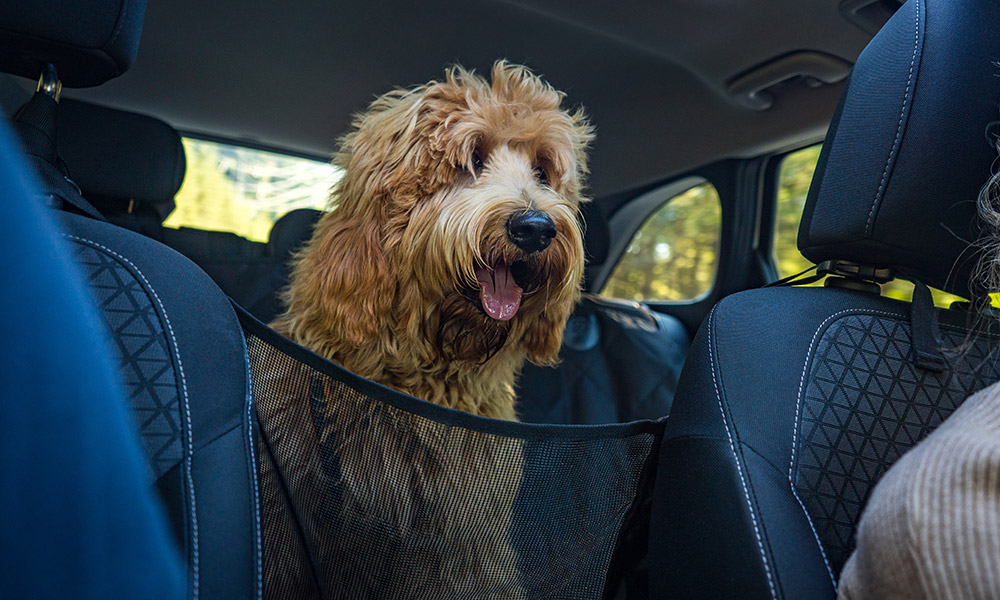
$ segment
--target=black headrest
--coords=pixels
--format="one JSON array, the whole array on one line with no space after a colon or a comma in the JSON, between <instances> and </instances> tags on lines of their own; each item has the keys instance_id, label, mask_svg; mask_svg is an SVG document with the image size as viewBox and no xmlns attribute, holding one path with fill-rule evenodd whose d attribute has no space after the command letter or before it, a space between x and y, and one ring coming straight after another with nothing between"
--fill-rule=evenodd
<instances>
[{"instance_id":1,"label":"black headrest","mask_svg":"<svg viewBox=\"0 0 1000 600\"><path fill-rule=\"evenodd\" d=\"M968 297L971 277L977 259L969 245L978 238L975 203L979 191L990 176L997 152L991 126L1000 116L1000 3L995 0L909 0L889 21L859 57L831 125L808 196L798 237L799 248L806 257L817 263L834 258L876 266L902 268L926 284Z\"/></svg>"},{"instance_id":2,"label":"black headrest","mask_svg":"<svg viewBox=\"0 0 1000 600\"><path fill-rule=\"evenodd\" d=\"M0 28L0 70L36 80L46 63L54 64L64 86L71 87L91 87L123 74L135 60L146 7L146 0L89 0L85 2L68 2L64 0L4 0Z\"/></svg>"},{"instance_id":3,"label":"black headrest","mask_svg":"<svg viewBox=\"0 0 1000 600\"><path fill-rule=\"evenodd\" d=\"M588 267L597 267L602 265L605 261L609 252L610 240L610 231L607 219L603 211L595 201L581 205L581 213L585 227L584 242Z\"/></svg>"},{"instance_id":4,"label":"black headrest","mask_svg":"<svg viewBox=\"0 0 1000 600\"><path fill-rule=\"evenodd\" d=\"M314 226L323 213L319 210L309 209L296 209L284 215L273 224L269 237L269 245L273 256L285 257L296 251L311 237Z\"/></svg>"},{"instance_id":5,"label":"black headrest","mask_svg":"<svg viewBox=\"0 0 1000 600\"><path fill-rule=\"evenodd\" d=\"M592 201L581 205L581 215L584 225L584 245L586 260L584 279L584 291L591 291L591 285L597 272L607 259L610 246L610 228L604 212L596 202Z\"/></svg>"},{"instance_id":6,"label":"black headrest","mask_svg":"<svg viewBox=\"0 0 1000 600\"><path fill-rule=\"evenodd\" d=\"M83 196L104 214L109 215L124 211L132 201L154 206L163 218L173 209L173 200L183 181L186 167L185 154L180 135L169 125L153 117L63 98L59 104L57 146L60 155L66 164L70 176L81 189Z\"/></svg>"}]
</instances>

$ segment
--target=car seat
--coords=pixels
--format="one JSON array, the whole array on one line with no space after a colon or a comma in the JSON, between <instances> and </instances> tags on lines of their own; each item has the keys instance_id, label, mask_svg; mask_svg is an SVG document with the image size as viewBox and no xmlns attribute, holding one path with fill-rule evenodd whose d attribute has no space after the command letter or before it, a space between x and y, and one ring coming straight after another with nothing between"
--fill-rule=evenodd
<instances>
[{"instance_id":1,"label":"car seat","mask_svg":"<svg viewBox=\"0 0 1000 600\"><path fill-rule=\"evenodd\" d=\"M839 572L853 548L855 527L873 486L895 460L944 420L967 396L1000 378L995 337L973 325L994 320L960 307L935 311L926 287L917 284L913 305L879 296L877 284L894 273L969 298L984 295L976 286L976 199L998 155L993 129L999 105L1000 5L992 0L909 0L859 56L831 125L808 197L797 243L803 254L831 275L824 288L773 287L734 294L719 302L697 334L681 376L660 455L650 546L650 587L655 598L834 598Z\"/></svg>"},{"instance_id":2,"label":"car seat","mask_svg":"<svg viewBox=\"0 0 1000 600\"><path fill-rule=\"evenodd\" d=\"M135 58L145 7L143 0L103 0L61 6L60 11L39 20L36 1L7 2L0 42L0 70L29 78L41 75L38 92L15 117L14 124L43 186L39 200L61 210L64 237L83 272L110 333L123 382L149 459L146 473L165 505L179 545L187 561L188 595L193 598L253 598L261 594L261 564L254 425L245 342L230 301L196 265L163 245L109 223L78 191L56 149L60 86L95 86L124 72ZM177 163L166 157L149 165L166 179L174 177Z\"/></svg>"}]
</instances>

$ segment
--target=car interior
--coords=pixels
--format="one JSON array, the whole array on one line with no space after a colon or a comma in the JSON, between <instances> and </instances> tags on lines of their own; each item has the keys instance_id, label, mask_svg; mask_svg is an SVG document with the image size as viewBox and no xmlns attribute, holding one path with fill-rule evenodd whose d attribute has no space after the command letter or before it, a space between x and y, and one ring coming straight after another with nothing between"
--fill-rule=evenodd
<instances>
[{"instance_id":1,"label":"car interior","mask_svg":"<svg viewBox=\"0 0 1000 600\"><path fill-rule=\"evenodd\" d=\"M527 585L529 598L834 598L864 504L881 475L971 395L1000 378L989 293L976 276L981 254L975 202L996 161L1000 6L991 0L666 1L631 4L500 1L417 3L253 3L123 0L54 3L14 0L0 25L0 104L24 151L17 168L30 175L37 202L51 209L103 316L156 491L186 565L191 598L331 597L316 525L297 500L288 458L262 414L254 346L270 340L265 324L279 314L291 258L308 238L328 199L271 211L263 235L173 221L199 163L191 150L202 142L327 163L353 116L383 92L440 78L451 63L487 72L496 58L527 65L585 110L596 130L583 215L587 263L583 298L567 325L558 367L525 366L517 385L520 421L591 438L600 431L653 437L631 460L627 498L586 591ZM544 485L524 485L525 506L545 514ZM320 365L332 379L365 391L369 383ZM262 517L262 504L285 507L280 527ZM566 532L552 531L529 543L543 545ZM392 407L407 411L411 400L391 397ZM531 473L554 473L560 464L543 464ZM443 415L440 420L463 428L467 421ZM498 427L498 435L520 436L522 430ZM286 583L280 571L310 582Z\"/></svg>"}]
</instances>

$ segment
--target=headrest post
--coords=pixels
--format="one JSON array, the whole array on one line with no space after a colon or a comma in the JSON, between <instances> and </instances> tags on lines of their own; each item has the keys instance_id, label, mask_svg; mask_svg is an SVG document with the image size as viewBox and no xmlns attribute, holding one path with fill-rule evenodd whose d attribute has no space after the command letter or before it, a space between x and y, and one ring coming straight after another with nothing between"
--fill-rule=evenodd
<instances>
[{"instance_id":1,"label":"headrest post","mask_svg":"<svg viewBox=\"0 0 1000 600\"><path fill-rule=\"evenodd\" d=\"M46 64L41 73L37 84L36 92L43 93L58 102L61 94L62 84L59 79L57 71L54 65L50 64Z\"/></svg>"}]
</instances>

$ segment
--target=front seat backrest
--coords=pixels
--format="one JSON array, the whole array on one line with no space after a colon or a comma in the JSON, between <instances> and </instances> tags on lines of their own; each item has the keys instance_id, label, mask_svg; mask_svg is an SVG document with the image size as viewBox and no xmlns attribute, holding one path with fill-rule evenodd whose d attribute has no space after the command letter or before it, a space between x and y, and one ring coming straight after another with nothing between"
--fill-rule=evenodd
<instances>
[{"instance_id":1,"label":"front seat backrest","mask_svg":"<svg viewBox=\"0 0 1000 600\"><path fill-rule=\"evenodd\" d=\"M872 488L892 463L943 421L967 396L1000 378L1000 365L989 359L997 341L986 333L970 333L968 311L939 311L943 370L918 365L912 334L932 313L858 289L866 284L835 277L829 282L854 288L772 288L737 293L720 301L694 340L680 379L661 451L650 545L650 585L655 597L714 598L834 598L839 572L853 548L855 527ZM969 296L975 264L975 205L979 189L988 180L997 151L985 132L998 115L1000 79L995 60L1000 56L1000 4L992 0L912 0L903 5L857 60L824 146L799 232L800 249L814 262L846 260L870 268L890 268L955 294Z\"/></svg>"},{"instance_id":2,"label":"front seat backrest","mask_svg":"<svg viewBox=\"0 0 1000 600\"><path fill-rule=\"evenodd\" d=\"M50 68L43 80L43 88L19 114L18 126L31 159L46 185L41 200L82 213L61 212L66 238L83 270L111 336L123 383L149 459L147 473L165 505L187 568L189 598L253 598L261 595L261 564L255 453L255 427L246 350L241 328L227 298L197 266L162 244L108 223L79 194L77 186L65 176L65 166L55 153L57 94ZM0 67L21 75L31 75L29 66L41 67L37 58L54 65L67 85L95 85L121 73L134 59L145 3L141 0L102 0L65 6L58 12L37 19L38 3L27 0L6 3L4 31L0 31ZM173 168L173 162L163 161L164 168Z\"/></svg>"}]
</instances>

